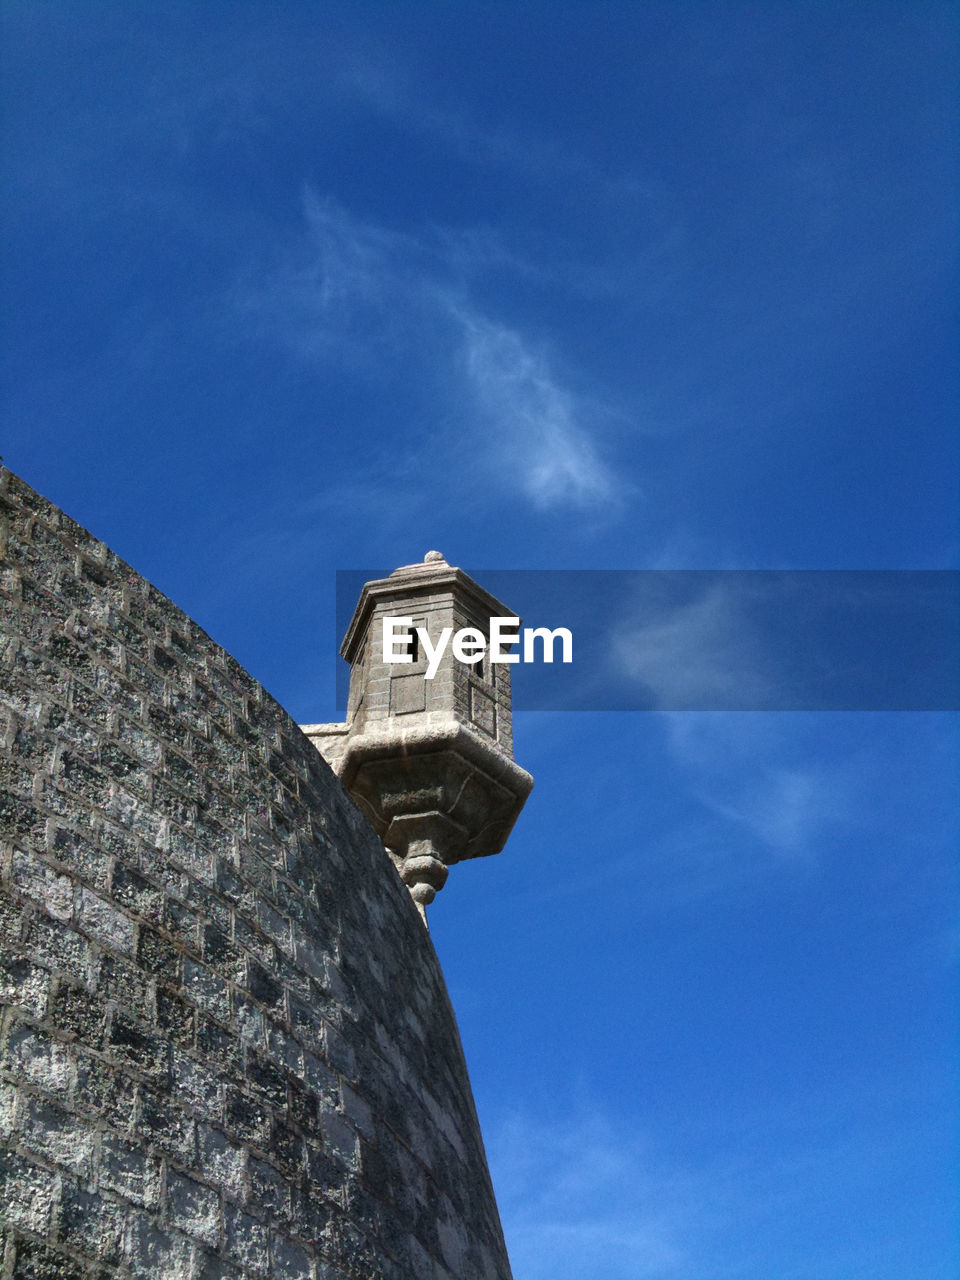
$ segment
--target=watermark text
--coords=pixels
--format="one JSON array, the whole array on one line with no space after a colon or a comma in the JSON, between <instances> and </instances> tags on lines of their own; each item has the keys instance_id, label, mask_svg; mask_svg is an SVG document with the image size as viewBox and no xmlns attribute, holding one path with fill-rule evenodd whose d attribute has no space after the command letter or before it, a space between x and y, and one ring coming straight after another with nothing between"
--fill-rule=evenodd
<instances>
[{"instance_id":1,"label":"watermark text","mask_svg":"<svg viewBox=\"0 0 960 1280\"><path fill-rule=\"evenodd\" d=\"M411 664L419 660L420 652L426 660L425 679L434 679L448 646L457 661L468 664L480 662L485 656L493 663L533 663L538 661L537 651L539 642L540 661L553 663L555 646L559 640L561 663L571 663L573 659L573 635L569 628L520 628L520 618L511 616L491 617L489 621L489 640L479 628L466 627L456 631L451 627L443 627L435 644L432 640L426 627L414 626L413 617L385 616L382 621L382 661L387 664ZM520 652L512 652L513 645L520 645Z\"/></svg>"}]
</instances>

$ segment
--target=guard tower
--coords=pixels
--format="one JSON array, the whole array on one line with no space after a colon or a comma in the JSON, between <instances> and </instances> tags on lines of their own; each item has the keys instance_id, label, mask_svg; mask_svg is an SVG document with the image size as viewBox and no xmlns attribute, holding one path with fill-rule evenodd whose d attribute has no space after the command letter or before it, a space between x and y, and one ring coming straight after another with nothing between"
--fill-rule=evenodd
<instances>
[{"instance_id":1,"label":"guard tower","mask_svg":"<svg viewBox=\"0 0 960 1280\"><path fill-rule=\"evenodd\" d=\"M501 851L534 781L513 759L510 664L490 662L487 654L473 664L457 660L448 644L432 679L426 679L427 658L416 637L416 627L424 629L435 647L443 628L473 628L489 639L489 618L511 616L509 610L460 569L449 565L438 551L430 551L422 563L400 567L387 578L365 583L340 651L352 668L346 722L303 726L382 839L422 914L445 882L450 865L469 858L492 855ZM386 616L411 618L407 663L383 662L382 623Z\"/></svg>"}]
</instances>

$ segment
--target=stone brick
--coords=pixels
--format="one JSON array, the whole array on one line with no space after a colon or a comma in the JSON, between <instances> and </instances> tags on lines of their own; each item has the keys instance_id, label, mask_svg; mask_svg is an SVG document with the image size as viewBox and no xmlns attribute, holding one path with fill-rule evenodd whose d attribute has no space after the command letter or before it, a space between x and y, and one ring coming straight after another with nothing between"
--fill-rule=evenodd
<instances>
[{"instance_id":1,"label":"stone brick","mask_svg":"<svg viewBox=\"0 0 960 1280\"><path fill-rule=\"evenodd\" d=\"M469 1248L469 1241L461 1225L452 1214L439 1219L438 1230L442 1258L452 1275L460 1275L464 1274L464 1258Z\"/></svg>"},{"instance_id":2,"label":"stone brick","mask_svg":"<svg viewBox=\"0 0 960 1280\"><path fill-rule=\"evenodd\" d=\"M135 1218L129 1231L126 1243L126 1251L129 1267L134 1276L142 1277L146 1280L191 1280L193 1248L187 1238L158 1227L150 1218L140 1215Z\"/></svg>"},{"instance_id":3,"label":"stone brick","mask_svg":"<svg viewBox=\"0 0 960 1280\"><path fill-rule=\"evenodd\" d=\"M109 801L104 807L106 812L119 824L135 833L148 843L157 843L162 827L165 814L157 802L157 794L160 784L155 778L150 787L153 797L153 809L147 800L130 789L116 783Z\"/></svg>"},{"instance_id":4,"label":"stone brick","mask_svg":"<svg viewBox=\"0 0 960 1280\"><path fill-rule=\"evenodd\" d=\"M59 707L51 710L49 717L49 724L62 742L68 742L82 753L90 754L96 751L100 743L103 730L100 726L93 727L67 710Z\"/></svg>"},{"instance_id":5,"label":"stone brick","mask_svg":"<svg viewBox=\"0 0 960 1280\"><path fill-rule=\"evenodd\" d=\"M99 1180L100 1186L142 1206L153 1207L159 1202L161 1175L160 1161L145 1155L139 1144L125 1140L111 1134L105 1134L101 1146Z\"/></svg>"},{"instance_id":6,"label":"stone brick","mask_svg":"<svg viewBox=\"0 0 960 1280\"><path fill-rule=\"evenodd\" d=\"M97 1055L83 1054L78 1058L75 1100L78 1109L95 1116L122 1132L129 1131L135 1122L136 1082Z\"/></svg>"},{"instance_id":7,"label":"stone brick","mask_svg":"<svg viewBox=\"0 0 960 1280\"><path fill-rule=\"evenodd\" d=\"M196 1116L214 1120L221 1115L223 1106L221 1080L219 1073L189 1056L175 1045L172 1051L171 1077L176 1094L191 1107Z\"/></svg>"},{"instance_id":8,"label":"stone brick","mask_svg":"<svg viewBox=\"0 0 960 1280\"><path fill-rule=\"evenodd\" d=\"M257 903L257 922L264 933L285 953L290 954L293 948L289 921L266 900L258 894Z\"/></svg>"},{"instance_id":9,"label":"stone brick","mask_svg":"<svg viewBox=\"0 0 960 1280\"><path fill-rule=\"evenodd\" d=\"M133 920L106 900L84 888L81 892L79 919L80 927L103 945L123 954L132 956L135 951L135 926Z\"/></svg>"},{"instance_id":10,"label":"stone brick","mask_svg":"<svg viewBox=\"0 0 960 1280\"><path fill-rule=\"evenodd\" d=\"M61 921L37 913L30 921L25 942L25 949L31 958L54 973L68 977L76 983L86 983L90 973L90 951L86 939L81 935L63 927Z\"/></svg>"},{"instance_id":11,"label":"stone brick","mask_svg":"<svg viewBox=\"0 0 960 1280\"><path fill-rule=\"evenodd\" d=\"M129 652L125 655L125 674L131 685L138 690L143 698L155 704L159 708L164 696L164 683L161 677L149 669L146 664ZM166 729L166 733L158 729L159 737L173 737L177 723L161 722ZM155 717L151 713L149 719L156 725Z\"/></svg>"},{"instance_id":12,"label":"stone brick","mask_svg":"<svg viewBox=\"0 0 960 1280\"><path fill-rule=\"evenodd\" d=\"M37 1233L45 1233L58 1185L58 1178L54 1173L39 1167L10 1152L0 1153L0 1215L12 1224Z\"/></svg>"},{"instance_id":13,"label":"stone brick","mask_svg":"<svg viewBox=\"0 0 960 1280\"><path fill-rule=\"evenodd\" d=\"M15 944L19 941L22 930L23 912L20 904L6 897L0 897L0 940L6 944Z\"/></svg>"},{"instance_id":14,"label":"stone brick","mask_svg":"<svg viewBox=\"0 0 960 1280\"><path fill-rule=\"evenodd\" d=\"M241 1280L241 1272L237 1266L212 1252L198 1251L196 1258L194 1280Z\"/></svg>"},{"instance_id":15,"label":"stone brick","mask_svg":"<svg viewBox=\"0 0 960 1280\"><path fill-rule=\"evenodd\" d=\"M125 1214L121 1206L104 1199L100 1195L66 1182L62 1189L57 1213L59 1242L66 1247L110 1265L117 1265L122 1259L122 1240L125 1224Z\"/></svg>"},{"instance_id":16,"label":"stone brick","mask_svg":"<svg viewBox=\"0 0 960 1280\"><path fill-rule=\"evenodd\" d=\"M299 1239L309 1241L317 1250L333 1243L333 1230L331 1219L333 1208L332 1202L337 1189L330 1183L330 1198L324 1197L328 1182L320 1183L310 1180L304 1180L293 1185L291 1220L291 1233Z\"/></svg>"},{"instance_id":17,"label":"stone brick","mask_svg":"<svg viewBox=\"0 0 960 1280\"><path fill-rule=\"evenodd\" d=\"M90 766L79 754L64 752L60 758L56 779L59 789L80 800L85 806L105 810L110 802L111 786L109 777L98 769Z\"/></svg>"},{"instance_id":18,"label":"stone brick","mask_svg":"<svg viewBox=\"0 0 960 1280\"><path fill-rule=\"evenodd\" d=\"M160 740L137 725L125 720L119 729L119 742L125 750L142 764L151 769L158 768L162 759L162 748Z\"/></svg>"},{"instance_id":19,"label":"stone brick","mask_svg":"<svg viewBox=\"0 0 960 1280\"><path fill-rule=\"evenodd\" d=\"M248 992L257 1000L273 1010L281 1009L283 1002L283 987L268 971L264 966L254 959L247 959L247 972L245 985Z\"/></svg>"},{"instance_id":20,"label":"stone brick","mask_svg":"<svg viewBox=\"0 0 960 1280\"><path fill-rule=\"evenodd\" d=\"M67 1096L77 1083L77 1062L75 1056L67 1046L49 1039L46 1034L24 1023L15 1023L10 1031L5 1056L5 1066L20 1078L54 1095Z\"/></svg>"},{"instance_id":21,"label":"stone brick","mask_svg":"<svg viewBox=\"0 0 960 1280\"><path fill-rule=\"evenodd\" d=\"M18 1100L17 1090L10 1084L0 1083L0 1139L8 1140L15 1131Z\"/></svg>"},{"instance_id":22,"label":"stone brick","mask_svg":"<svg viewBox=\"0 0 960 1280\"><path fill-rule=\"evenodd\" d=\"M227 1195L235 1199L240 1197L243 1189L246 1163L246 1156L243 1148L230 1141L221 1131L207 1124L201 1124L198 1132L200 1164L209 1179L222 1186Z\"/></svg>"},{"instance_id":23,"label":"stone brick","mask_svg":"<svg viewBox=\"0 0 960 1280\"><path fill-rule=\"evenodd\" d=\"M265 1043L266 1033L266 1021L263 1011L239 992L235 992L233 997L235 1020L242 1045L261 1046Z\"/></svg>"},{"instance_id":24,"label":"stone brick","mask_svg":"<svg viewBox=\"0 0 960 1280\"><path fill-rule=\"evenodd\" d=\"M242 949L231 942L227 930L214 924L208 924L203 931L203 955L207 964L228 981L242 983L244 976L244 957ZM229 911L226 920L229 922Z\"/></svg>"},{"instance_id":25,"label":"stone brick","mask_svg":"<svg viewBox=\"0 0 960 1280\"><path fill-rule=\"evenodd\" d=\"M219 1197L215 1191L188 1177L171 1171L167 1173L166 1196L166 1217L173 1227L209 1246L217 1245L219 1234Z\"/></svg>"},{"instance_id":26,"label":"stone brick","mask_svg":"<svg viewBox=\"0 0 960 1280\"><path fill-rule=\"evenodd\" d=\"M13 1280L84 1280L84 1270L78 1262L58 1250L32 1240L19 1239L16 1244L16 1254L12 1274Z\"/></svg>"},{"instance_id":27,"label":"stone brick","mask_svg":"<svg viewBox=\"0 0 960 1280\"><path fill-rule=\"evenodd\" d=\"M197 953L199 943L199 922L197 914L184 904L168 896L164 905L164 924L167 931L187 949Z\"/></svg>"},{"instance_id":28,"label":"stone brick","mask_svg":"<svg viewBox=\"0 0 960 1280\"><path fill-rule=\"evenodd\" d=\"M183 873L181 895L194 908L201 919L201 945L205 928L204 921L212 925L228 936L232 927L232 910L230 906L211 893L209 885L195 879L191 874Z\"/></svg>"},{"instance_id":29,"label":"stone brick","mask_svg":"<svg viewBox=\"0 0 960 1280\"><path fill-rule=\"evenodd\" d=\"M92 1171L94 1147L94 1131L79 1117L63 1110L55 1104L34 1098L25 1099L21 1124L22 1144L51 1163L59 1165L82 1177L89 1177Z\"/></svg>"},{"instance_id":30,"label":"stone brick","mask_svg":"<svg viewBox=\"0 0 960 1280\"><path fill-rule=\"evenodd\" d=\"M328 1023L324 1023L323 1030L323 1044L324 1056L333 1067L349 1080L356 1081L357 1077L357 1069L356 1056L353 1048L343 1035Z\"/></svg>"},{"instance_id":31,"label":"stone brick","mask_svg":"<svg viewBox=\"0 0 960 1280\"><path fill-rule=\"evenodd\" d=\"M315 1054L324 1053L324 1020L320 1012L313 1004L292 995L288 999L289 1014L294 1034L304 1046Z\"/></svg>"},{"instance_id":32,"label":"stone brick","mask_svg":"<svg viewBox=\"0 0 960 1280\"><path fill-rule=\"evenodd\" d=\"M240 907L249 912L253 900L252 895L247 884L237 873L233 866L226 859L220 858L216 862L214 883L217 891L236 906Z\"/></svg>"},{"instance_id":33,"label":"stone brick","mask_svg":"<svg viewBox=\"0 0 960 1280\"><path fill-rule=\"evenodd\" d=\"M147 1029L123 1010L118 1009L113 1013L106 1044L108 1053L135 1068L140 1074L157 1078L165 1076L168 1070L168 1045L163 1037Z\"/></svg>"},{"instance_id":34,"label":"stone brick","mask_svg":"<svg viewBox=\"0 0 960 1280\"><path fill-rule=\"evenodd\" d=\"M140 928L137 958L140 968L146 973L172 985L178 985L180 977L180 953L170 941L155 930L145 927Z\"/></svg>"},{"instance_id":35,"label":"stone brick","mask_svg":"<svg viewBox=\"0 0 960 1280\"><path fill-rule=\"evenodd\" d=\"M99 962L97 981L97 990L101 998L118 1002L145 1018L151 1017L152 995L150 983L135 966L113 955L102 955Z\"/></svg>"},{"instance_id":36,"label":"stone brick","mask_svg":"<svg viewBox=\"0 0 960 1280\"><path fill-rule=\"evenodd\" d=\"M101 745L98 762L100 767L113 779L124 784L125 789L147 793L150 785L150 771L142 762L122 749L114 743L110 742Z\"/></svg>"},{"instance_id":37,"label":"stone brick","mask_svg":"<svg viewBox=\"0 0 960 1280\"><path fill-rule=\"evenodd\" d=\"M183 1047L193 1046L196 1032L197 1011L194 1006L185 1002L178 994L165 988L158 988L156 995L156 1005L157 1025L171 1040Z\"/></svg>"},{"instance_id":38,"label":"stone brick","mask_svg":"<svg viewBox=\"0 0 960 1280\"><path fill-rule=\"evenodd\" d=\"M120 866L137 866L142 847L137 833L126 828L117 823L105 820L99 826L96 837L96 848L104 853L113 857ZM105 877L103 886L107 884L109 877Z\"/></svg>"},{"instance_id":39,"label":"stone brick","mask_svg":"<svg viewBox=\"0 0 960 1280\"><path fill-rule=\"evenodd\" d=\"M69 876L59 874L34 854L23 849L14 849L12 861L12 879L17 888L39 905L45 912L61 922L67 922L72 919L74 911L74 890L73 883Z\"/></svg>"},{"instance_id":40,"label":"stone brick","mask_svg":"<svg viewBox=\"0 0 960 1280\"><path fill-rule=\"evenodd\" d=\"M180 827L172 826L168 838L168 853L171 861L181 867L203 883L212 885L213 871L210 856L195 841L185 834Z\"/></svg>"},{"instance_id":41,"label":"stone brick","mask_svg":"<svg viewBox=\"0 0 960 1280\"><path fill-rule=\"evenodd\" d=\"M224 1074L238 1075L242 1073L243 1059L242 1044L235 1032L229 1032L201 1014L198 1019L198 1025L196 1035L196 1051L201 1058Z\"/></svg>"},{"instance_id":42,"label":"stone brick","mask_svg":"<svg viewBox=\"0 0 960 1280\"><path fill-rule=\"evenodd\" d=\"M258 1216L268 1221L281 1221L289 1216L291 1191L287 1178L277 1169L260 1158L251 1158L248 1168L250 1184L250 1199Z\"/></svg>"},{"instance_id":43,"label":"stone brick","mask_svg":"<svg viewBox=\"0 0 960 1280\"><path fill-rule=\"evenodd\" d=\"M289 1113L292 1122L309 1136L314 1135L318 1130L320 1107L319 1101L316 1094L305 1088L300 1080L294 1079L290 1085L291 1097Z\"/></svg>"},{"instance_id":44,"label":"stone brick","mask_svg":"<svg viewBox=\"0 0 960 1280\"><path fill-rule=\"evenodd\" d=\"M108 730L120 688L113 688L114 682L109 673L99 671L95 674L97 684L109 697L75 682L71 685L70 706L77 715L97 726L100 731Z\"/></svg>"},{"instance_id":45,"label":"stone brick","mask_svg":"<svg viewBox=\"0 0 960 1280\"><path fill-rule=\"evenodd\" d=\"M107 1015L105 1004L99 995L91 993L85 986L61 983L58 988L53 1008L53 1018L59 1030L77 1038L87 1045L96 1048L100 1047L106 1027Z\"/></svg>"},{"instance_id":46,"label":"stone brick","mask_svg":"<svg viewBox=\"0 0 960 1280\"><path fill-rule=\"evenodd\" d=\"M375 1129L372 1111L368 1103L353 1089L344 1081L341 1086L343 1111L350 1124L372 1142L375 1137Z\"/></svg>"},{"instance_id":47,"label":"stone brick","mask_svg":"<svg viewBox=\"0 0 960 1280\"><path fill-rule=\"evenodd\" d=\"M266 1054L270 1059L287 1072L298 1078L302 1077L303 1069L303 1051L297 1040L274 1022L268 1020L266 1028Z\"/></svg>"},{"instance_id":48,"label":"stone brick","mask_svg":"<svg viewBox=\"0 0 960 1280\"><path fill-rule=\"evenodd\" d=\"M251 1142L258 1146L265 1146L270 1130L270 1116L267 1107L260 1101L237 1091L232 1090L227 1093L225 1104L224 1123L229 1134L238 1142Z\"/></svg>"},{"instance_id":49,"label":"stone brick","mask_svg":"<svg viewBox=\"0 0 960 1280\"><path fill-rule=\"evenodd\" d=\"M282 1109L286 1105L287 1089L286 1075L272 1063L256 1054L248 1053L245 1074L248 1085L252 1093L268 1105Z\"/></svg>"},{"instance_id":50,"label":"stone brick","mask_svg":"<svg viewBox=\"0 0 960 1280\"><path fill-rule=\"evenodd\" d=\"M152 690L146 689L141 680L146 670L139 662L134 668L128 664L130 676L138 688L141 688L147 697L155 698L155 705L148 706L147 717L151 727L158 739L185 750L189 741L189 732L187 727L171 712L159 704L162 694L162 682L159 694L154 694Z\"/></svg>"},{"instance_id":51,"label":"stone brick","mask_svg":"<svg viewBox=\"0 0 960 1280\"><path fill-rule=\"evenodd\" d=\"M326 1112L321 1117L321 1126L326 1150L332 1154L348 1168L355 1168L359 1149L357 1133L344 1118L333 1112Z\"/></svg>"},{"instance_id":52,"label":"stone brick","mask_svg":"<svg viewBox=\"0 0 960 1280\"><path fill-rule=\"evenodd\" d=\"M268 1235L267 1228L253 1216L233 1206L227 1206L225 1210L226 1251L244 1268L257 1274L266 1273L268 1265Z\"/></svg>"},{"instance_id":53,"label":"stone brick","mask_svg":"<svg viewBox=\"0 0 960 1280\"><path fill-rule=\"evenodd\" d=\"M295 1127L286 1121L285 1114L275 1113L271 1117L271 1128L268 1149L273 1159L286 1175L293 1176L304 1164L304 1141Z\"/></svg>"},{"instance_id":54,"label":"stone brick","mask_svg":"<svg viewBox=\"0 0 960 1280\"><path fill-rule=\"evenodd\" d=\"M0 788L0 838L15 839L41 846L45 839L46 814L29 800L12 794L5 789Z\"/></svg>"},{"instance_id":55,"label":"stone brick","mask_svg":"<svg viewBox=\"0 0 960 1280\"><path fill-rule=\"evenodd\" d=\"M135 870L118 864L113 872L112 883L112 895L114 899L132 913L156 924L162 923L164 896L162 890L153 885Z\"/></svg>"},{"instance_id":56,"label":"stone brick","mask_svg":"<svg viewBox=\"0 0 960 1280\"><path fill-rule=\"evenodd\" d=\"M23 718L25 722L35 724L39 722L44 712L44 700L39 691L29 687L24 687L14 674L0 666L0 705L8 708ZM4 571L0 565L0 576Z\"/></svg>"},{"instance_id":57,"label":"stone brick","mask_svg":"<svg viewBox=\"0 0 960 1280\"><path fill-rule=\"evenodd\" d=\"M0 764L0 788L12 796L19 796L29 801L33 794L35 776L38 771L36 763L7 756Z\"/></svg>"},{"instance_id":58,"label":"stone brick","mask_svg":"<svg viewBox=\"0 0 960 1280\"><path fill-rule=\"evenodd\" d=\"M207 1012L225 1022L230 1021L230 990L227 983L207 966L186 957L183 962L183 987L185 994Z\"/></svg>"},{"instance_id":59,"label":"stone brick","mask_svg":"<svg viewBox=\"0 0 960 1280\"><path fill-rule=\"evenodd\" d=\"M329 1067L314 1055L307 1053L305 1057L305 1081L310 1090L318 1099L321 1109L325 1111L331 1110L336 1108L338 1098L339 1082L337 1077Z\"/></svg>"},{"instance_id":60,"label":"stone brick","mask_svg":"<svg viewBox=\"0 0 960 1280\"><path fill-rule=\"evenodd\" d=\"M10 955L2 954L0 958L0 1003L17 1007L37 1018L42 1016L46 1008L50 982L48 972L26 960Z\"/></svg>"},{"instance_id":61,"label":"stone brick","mask_svg":"<svg viewBox=\"0 0 960 1280\"><path fill-rule=\"evenodd\" d=\"M271 1276L276 1280L311 1280L314 1274L311 1256L305 1248L279 1236L272 1236L270 1243Z\"/></svg>"}]
</instances>

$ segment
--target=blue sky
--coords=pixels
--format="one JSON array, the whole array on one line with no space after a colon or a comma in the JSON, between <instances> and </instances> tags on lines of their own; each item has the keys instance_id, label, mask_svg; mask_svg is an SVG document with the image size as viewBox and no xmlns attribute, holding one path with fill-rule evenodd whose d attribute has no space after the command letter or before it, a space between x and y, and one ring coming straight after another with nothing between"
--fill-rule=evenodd
<instances>
[{"instance_id":1,"label":"blue sky","mask_svg":"<svg viewBox=\"0 0 960 1280\"><path fill-rule=\"evenodd\" d=\"M957 387L958 8L943 4L680 3L38 4L23 0L2 9L4 389L0 452L15 471L107 541L233 652L301 722L333 718L334 570L413 561L437 546L456 564L496 568L957 569ZM463 1036L517 1280L946 1280L956 1274L956 798L957 722L946 714L554 713L519 715L516 754L538 783L504 855L455 869L430 918Z\"/></svg>"}]
</instances>

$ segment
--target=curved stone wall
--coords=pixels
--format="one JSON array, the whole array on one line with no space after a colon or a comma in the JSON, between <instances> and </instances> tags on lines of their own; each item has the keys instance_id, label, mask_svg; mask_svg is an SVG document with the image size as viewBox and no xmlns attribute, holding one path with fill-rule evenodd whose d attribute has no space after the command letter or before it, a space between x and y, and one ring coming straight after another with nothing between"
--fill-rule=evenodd
<instances>
[{"instance_id":1,"label":"curved stone wall","mask_svg":"<svg viewBox=\"0 0 960 1280\"><path fill-rule=\"evenodd\" d=\"M386 853L318 753L270 696L195 624L105 547L5 470L0 481L0 831L3 859L0 892L0 1205L5 1276L224 1280L239 1276L302 1280L504 1280L510 1275L456 1026L432 945Z\"/></svg>"}]
</instances>

